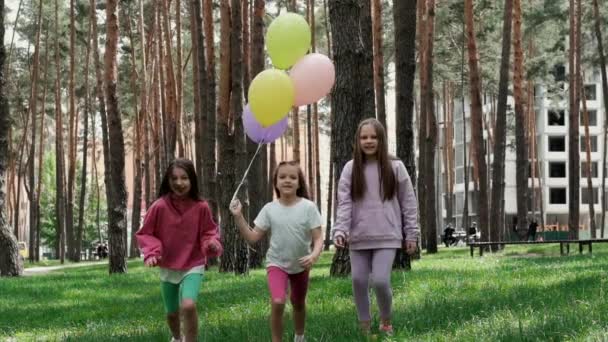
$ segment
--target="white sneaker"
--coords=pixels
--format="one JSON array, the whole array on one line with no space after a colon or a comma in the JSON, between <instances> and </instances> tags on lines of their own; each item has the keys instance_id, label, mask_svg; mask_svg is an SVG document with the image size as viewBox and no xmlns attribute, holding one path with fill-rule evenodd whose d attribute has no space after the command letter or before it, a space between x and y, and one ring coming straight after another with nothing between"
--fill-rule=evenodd
<instances>
[{"instance_id":1,"label":"white sneaker","mask_svg":"<svg viewBox=\"0 0 608 342\"><path fill-rule=\"evenodd\" d=\"M181 338L177 339L173 337L172 337L170 342L182 342L182 339Z\"/></svg>"},{"instance_id":2,"label":"white sneaker","mask_svg":"<svg viewBox=\"0 0 608 342\"><path fill-rule=\"evenodd\" d=\"M305 340L304 335L295 335L294 338L294 342L305 342Z\"/></svg>"}]
</instances>

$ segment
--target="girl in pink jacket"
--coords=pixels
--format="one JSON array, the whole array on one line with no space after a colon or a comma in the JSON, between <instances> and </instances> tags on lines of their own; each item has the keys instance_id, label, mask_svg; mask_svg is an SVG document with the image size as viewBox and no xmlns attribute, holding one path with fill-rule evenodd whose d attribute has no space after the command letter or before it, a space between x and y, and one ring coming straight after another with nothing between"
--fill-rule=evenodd
<instances>
[{"instance_id":1,"label":"girl in pink jacket","mask_svg":"<svg viewBox=\"0 0 608 342\"><path fill-rule=\"evenodd\" d=\"M158 198L147 211L143 226L136 234L137 241L143 253L145 265L150 267L159 266L160 270L161 290L167 317L167 322L172 334L172 341L182 341L180 329L180 310L184 319L185 341L196 341L198 333L198 322L196 302L202 280L207 258L220 256L223 250L220 240L217 225L213 220L211 211L207 203L200 198L196 173L192 162L184 159L175 159L168 167L162 181Z\"/></svg>"}]
</instances>

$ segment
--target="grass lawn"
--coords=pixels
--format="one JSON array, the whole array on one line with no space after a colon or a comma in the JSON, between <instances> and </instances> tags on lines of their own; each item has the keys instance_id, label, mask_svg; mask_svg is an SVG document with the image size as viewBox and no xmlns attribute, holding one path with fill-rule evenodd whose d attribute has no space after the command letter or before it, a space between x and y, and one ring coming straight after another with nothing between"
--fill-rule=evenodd
<instances>
[{"instance_id":1,"label":"grass lawn","mask_svg":"<svg viewBox=\"0 0 608 342\"><path fill-rule=\"evenodd\" d=\"M390 339L380 335L372 336L372 340L403 341L608 341L608 303L606 299L608 260L608 246L596 245L592 256L587 254L579 255L576 248L570 256L560 257L558 244L536 247L508 246L502 254L470 258L468 248L442 248L437 255L425 255L413 264L413 272L393 272L395 336ZM170 337L165 322L158 280L157 270L144 268L141 261L129 262L129 274L108 276L106 265L61 270L45 275L0 280L0 342L12 337L17 341L168 341ZM255 270L247 277L222 274L213 269L206 273L198 303L201 341L271 341L267 316L270 310L264 270ZM358 332L349 278L329 278L330 253L326 253L313 270L308 298L307 341L365 341ZM285 341L293 341L291 311L287 308ZM374 318L378 320L374 301Z\"/></svg>"}]
</instances>

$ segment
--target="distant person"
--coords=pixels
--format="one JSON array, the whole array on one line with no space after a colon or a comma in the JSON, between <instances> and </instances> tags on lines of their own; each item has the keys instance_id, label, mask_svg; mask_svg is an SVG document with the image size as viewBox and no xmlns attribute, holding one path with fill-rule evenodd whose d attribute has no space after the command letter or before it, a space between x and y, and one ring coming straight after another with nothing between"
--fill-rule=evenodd
<instances>
[{"instance_id":1,"label":"distant person","mask_svg":"<svg viewBox=\"0 0 608 342\"><path fill-rule=\"evenodd\" d=\"M475 241L477 238L477 223L475 222L473 222L468 231L469 240Z\"/></svg>"},{"instance_id":2,"label":"distant person","mask_svg":"<svg viewBox=\"0 0 608 342\"><path fill-rule=\"evenodd\" d=\"M448 247L451 245L455 245L457 241L457 240L454 236L455 229L453 228L451 224L448 224L444 230L444 236L443 241L444 239L444 244Z\"/></svg>"},{"instance_id":3,"label":"distant person","mask_svg":"<svg viewBox=\"0 0 608 342\"><path fill-rule=\"evenodd\" d=\"M536 236L538 224L536 219L535 218L531 220L531 221L528 228L528 240L533 241L537 240L536 239Z\"/></svg>"},{"instance_id":4,"label":"distant person","mask_svg":"<svg viewBox=\"0 0 608 342\"><path fill-rule=\"evenodd\" d=\"M371 324L369 289L371 284L375 291L380 319L379 331L390 336L393 332L391 321L392 309L391 268L398 248L410 255L415 253L420 232L417 226L417 202L411 180L406 168L400 160L389 155L385 127L377 120L372 118L361 121L355 135L353 159L344 165L338 185L337 217L332 230L334 245L339 248L349 247L354 299L360 327L365 334L370 334Z\"/></svg>"},{"instance_id":5,"label":"distant person","mask_svg":"<svg viewBox=\"0 0 608 342\"><path fill-rule=\"evenodd\" d=\"M102 255L102 259L104 259L108 257L108 252L109 252L107 244L103 243L101 247L102 247L101 251Z\"/></svg>"},{"instance_id":6,"label":"distant person","mask_svg":"<svg viewBox=\"0 0 608 342\"><path fill-rule=\"evenodd\" d=\"M98 243L96 247L96 253L99 260L102 260L103 252L103 247L101 243Z\"/></svg>"},{"instance_id":7,"label":"distant person","mask_svg":"<svg viewBox=\"0 0 608 342\"><path fill-rule=\"evenodd\" d=\"M159 197L148 209L143 225L136 235L139 246L143 253L145 265L150 267L159 266L161 291L165 309L167 322L172 335L172 341L196 341L198 337L198 318L196 303L203 277L204 269L208 258L220 256L223 250L220 240L218 229L207 202L200 198L196 173L192 162L185 159L176 159L170 163L161 182ZM185 340L182 340L180 325L180 310L184 321L184 330Z\"/></svg>"}]
</instances>

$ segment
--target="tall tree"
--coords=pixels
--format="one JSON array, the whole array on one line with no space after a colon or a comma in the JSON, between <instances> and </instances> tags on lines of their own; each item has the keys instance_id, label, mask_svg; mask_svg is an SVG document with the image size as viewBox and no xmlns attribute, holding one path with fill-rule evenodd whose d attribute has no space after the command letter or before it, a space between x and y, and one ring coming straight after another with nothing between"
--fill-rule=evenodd
<instances>
[{"instance_id":1,"label":"tall tree","mask_svg":"<svg viewBox=\"0 0 608 342\"><path fill-rule=\"evenodd\" d=\"M107 0L106 5L106 17L107 33L105 49L105 75L104 75L108 122L108 136L111 141L110 148L110 172L112 187L111 194L113 198L108 200L110 207L110 213L108 226L110 255L109 260L109 273L125 273L127 269L126 257L127 249L125 235L127 229L126 206L125 166L124 139L122 125L117 96L117 46L119 33L118 28L118 0Z\"/></svg>"},{"instance_id":2,"label":"tall tree","mask_svg":"<svg viewBox=\"0 0 608 342\"><path fill-rule=\"evenodd\" d=\"M213 4L212 0L203 0L204 8L204 33L206 45L206 70L208 74L207 83L207 101L206 110L203 108L206 117L207 126L205 131L204 156L204 181L214 214L216 220L218 216L217 194L216 167L217 163L216 150L216 118L217 114L216 109L216 64L214 34L213 13Z\"/></svg>"},{"instance_id":3,"label":"tall tree","mask_svg":"<svg viewBox=\"0 0 608 342\"><path fill-rule=\"evenodd\" d=\"M524 234L527 230L527 219L529 190L528 183L528 170L529 164L528 153L528 143L526 134L526 106L523 88L524 80L524 67L522 41L522 9L520 0L513 0L513 38L514 60L514 68L513 77L515 106L516 156L516 177L517 199L516 203L517 209L517 231Z\"/></svg>"},{"instance_id":4,"label":"tall tree","mask_svg":"<svg viewBox=\"0 0 608 342\"><path fill-rule=\"evenodd\" d=\"M482 117L481 84L480 73L478 63L478 53L476 41L474 23L473 0L465 0L465 8L464 6L467 40L469 74L469 89L471 101L471 138L478 170L479 178L478 215L478 225L482 232L482 240L489 240L488 227L489 223L487 195L487 168L485 156L485 146L483 138Z\"/></svg>"},{"instance_id":5,"label":"tall tree","mask_svg":"<svg viewBox=\"0 0 608 342\"><path fill-rule=\"evenodd\" d=\"M248 185L249 211L252 215L256 215L261 209L268 197L268 176L267 147L263 146L252 166L248 176ZM253 4L253 13L251 31L251 77L254 77L264 69L264 28L265 0L255 0ZM262 266L264 256L268 248L268 239L264 238L253 247L250 256L250 266L254 268ZM247 149L249 159L253 158L258 145L248 141Z\"/></svg>"},{"instance_id":6,"label":"tall tree","mask_svg":"<svg viewBox=\"0 0 608 342\"><path fill-rule=\"evenodd\" d=\"M37 232L38 228L37 223L39 209L38 204L36 188L35 166L36 124L36 120L38 100L39 62L40 58L40 37L42 29L42 15L43 3L39 0L39 5L37 19L37 27L35 47L32 70L32 80L30 98L30 108L32 125L31 130L31 142L29 154L29 163L28 173L29 183L28 192L30 204L29 223L30 221L29 234L29 261L35 261L35 251Z\"/></svg>"},{"instance_id":7,"label":"tall tree","mask_svg":"<svg viewBox=\"0 0 608 342\"><path fill-rule=\"evenodd\" d=\"M592 180L592 173L591 150L589 127L589 114L587 108L585 90L583 84L583 76L581 72L578 76L579 89L581 93L582 110L584 124L585 140L585 145L586 159L585 170L587 181L587 199L589 211L589 221L590 237L595 240L596 234L595 211L594 212L595 200L594 191Z\"/></svg>"},{"instance_id":8,"label":"tall tree","mask_svg":"<svg viewBox=\"0 0 608 342\"><path fill-rule=\"evenodd\" d=\"M58 17L59 7L58 0L55 0L55 42L55 68L56 72L55 79L55 107L56 137L55 141L56 167L56 203L55 212L57 220L57 242L55 248L56 254L60 259L62 264L64 262L65 246L65 220L66 214L65 207L64 172L63 131L63 116L61 102L61 88L60 83L62 72L61 74L59 35L59 22Z\"/></svg>"},{"instance_id":9,"label":"tall tree","mask_svg":"<svg viewBox=\"0 0 608 342\"><path fill-rule=\"evenodd\" d=\"M601 29L601 19L597 0L593 0L594 22L594 28L599 54L600 70L602 82L602 92L604 105L608 104L608 78L606 72L606 60L603 48L602 34ZM605 185L606 181L607 160L608 138L608 120L604 119L603 138L603 150L602 165L601 202L601 238L604 237L606 212L607 210L606 199L606 189Z\"/></svg>"},{"instance_id":10,"label":"tall tree","mask_svg":"<svg viewBox=\"0 0 608 342\"><path fill-rule=\"evenodd\" d=\"M300 127L299 108L295 106L292 110L292 117L293 131L292 129L293 137L293 160L299 163L301 158L300 147ZM289 0L289 4L288 9L291 12L297 13L297 0Z\"/></svg>"},{"instance_id":11,"label":"tall tree","mask_svg":"<svg viewBox=\"0 0 608 342\"><path fill-rule=\"evenodd\" d=\"M372 7L373 45L374 84L376 104L377 119L386 127L386 112L384 84L384 55L383 51L382 8L381 0L372 0L371 9Z\"/></svg>"},{"instance_id":12,"label":"tall tree","mask_svg":"<svg viewBox=\"0 0 608 342\"><path fill-rule=\"evenodd\" d=\"M76 237L76 233L74 229L74 219L73 215L74 201L74 188L76 165L76 143L77 131L75 82L75 70L76 66L75 57L76 52L75 31L75 5L74 0L70 0L70 13L69 62L69 73L68 90L69 112L68 151L68 170L66 189L66 227L66 235L67 255L69 260L76 261L75 249Z\"/></svg>"},{"instance_id":13,"label":"tall tree","mask_svg":"<svg viewBox=\"0 0 608 342\"><path fill-rule=\"evenodd\" d=\"M5 68L6 58L6 49L4 44L0 44L0 276L18 276L22 274L23 266L19 256L17 242L15 237L11 232L10 227L6 220L6 175L8 155L8 148L9 112L8 100L6 92ZM4 40L5 27L4 29L5 8L4 0L0 0L0 36Z\"/></svg>"},{"instance_id":14,"label":"tall tree","mask_svg":"<svg viewBox=\"0 0 608 342\"><path fill-rule=\"evenodd\" d=\"M419 186L419 194L424 192L425 202L420 204L420 211L425 210L424 220L420 223L425 227L426 237L426 245L428 253L437 253L437 247L436 204L435 189L435 157L437 141L437 125L434 108L433 67L434 30L435 4L435 0L427 0L425 11L425 21L426 27L422 30L423 48L422 59L421 97L421 104L420 137L421 145L424 145L424 155L421 161L421 168L424 175L423 181Z\"/></svg>"},{"instance_id":15,"label":"tall tree","mask_svg":"<svg viewBox=\"0 0 608 342\"><path fill-rule=\"evenodd\" d=\"M568 195L569 218L568 222L570 239L578 239L579 218L580 206L579 190L580 186L580 174L579 170L580 166L579 133L579 93L577 87L579 70L577 68L579 64L578 37L578 23L580 19L576 6L578 0L569 0L569 18L570 28L569 36L570 40L569 51L569 117L568 125L569 129L568 139L569 141L568 186Z\"/></svg>"},{"instance_id":16,"label":"tall tree","mask_svg":"<svg viewBox=\"0 0 608 342\"><path fill-rule=\"evenodd\" d=\"M494 127L494 146L492 166L492 197L490 201L490 217L501 217L501 212L505 189L505 179L504 172L505 156L507 137L507 97L509 89L509 69L511 54L511 28L513 21L513 0L505 0L502 21L502 53L500 59L500 70L498 78L498 102L496 108L496 123ZM492 220L490 227L490 241L498 241L500 238L501 224L502 220Z\"/></svg>"},{"instance_id":17,"label":"tall tree","mask_svg":"<svg viewBox=\"0 0 608 342\"><path fill-rule=\"evenodd\" d=\"M332 140L331 147L334 151L335 165L334 184L338 184L339 176L346 162L352 158L353 143L358 124L363 118L376 116L374 112L365 111L367 101L374 101L373 94L366 95L372 95L371 99L365 99L366 94L361 73L361 65L363 61L363 56L360 52L365 47L362 41L360 25L361 9L357 0L329 0L329 16L333 40L333 56L336 67L336 81L332 95L332 110L335 116L332 125ZM337 249L333 259L330 274L336 276L350 273L350 266L348 252L348 248ZM373 82L369 86L373 88Z\"/></svg>"}]
</instances>

